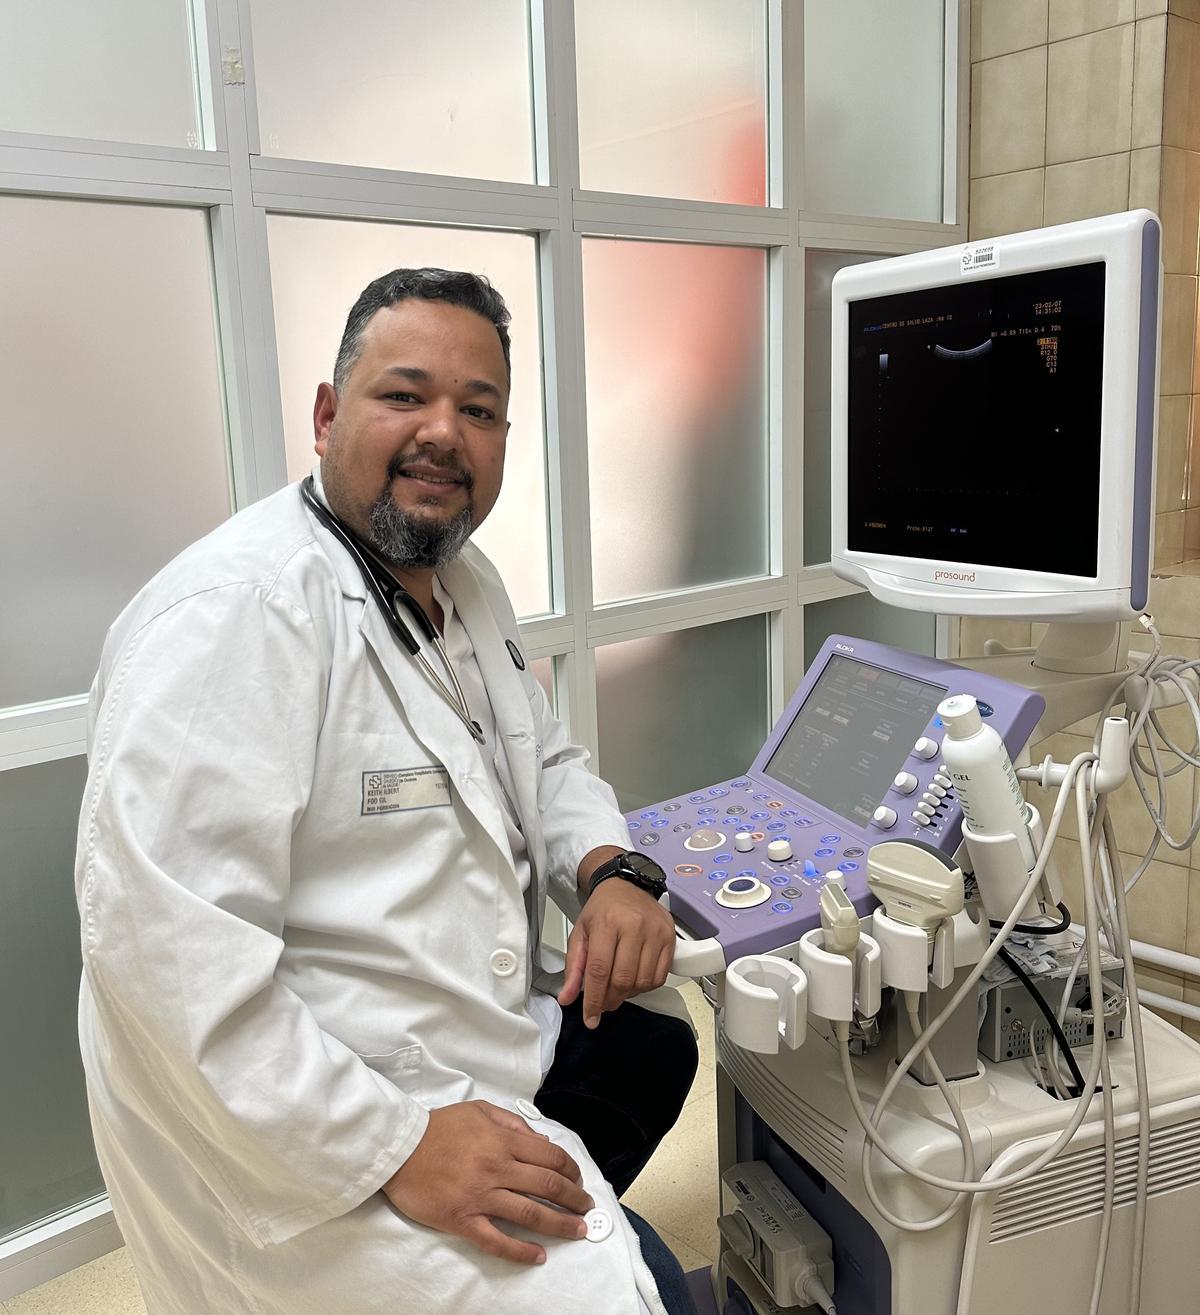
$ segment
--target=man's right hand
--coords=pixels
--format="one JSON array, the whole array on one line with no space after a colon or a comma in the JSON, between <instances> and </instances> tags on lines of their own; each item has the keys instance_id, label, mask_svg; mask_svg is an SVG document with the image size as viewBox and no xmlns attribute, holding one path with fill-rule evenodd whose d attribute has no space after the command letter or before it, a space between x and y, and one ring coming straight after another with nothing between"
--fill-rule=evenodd
<instances>
[{"instance_id":1,"label":"man's right hand","mask_svg":"<svg viewBox=\"0 0 1200 1315\"><path fill-rule=\"evenodd\" d=\"M582 1187L579 1167L565 1151L543 1135L534 1132L520 1117L485 1101L472 1101L432 1110L425 1134L405 1163L381 1189L404 1216L443 1232L460 1235L487 1253L518 1263L539 1264L545 1261L545 1250L536 1244L517 1240L494 1226L493 1219L506 1220L546 1236L581 1240L588 1230L582 1217L595 1203Z\"/></svg>"}]
</instances>

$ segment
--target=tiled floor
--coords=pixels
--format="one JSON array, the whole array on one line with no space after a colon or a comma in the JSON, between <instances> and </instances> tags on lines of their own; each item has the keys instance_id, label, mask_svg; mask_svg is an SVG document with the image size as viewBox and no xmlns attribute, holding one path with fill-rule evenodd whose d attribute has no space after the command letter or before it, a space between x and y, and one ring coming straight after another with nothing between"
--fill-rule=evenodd
<instances>
[{"instance_id":1,"label":"tiled floor","mask_svg":"<svg viewBox=\"0 0 1200 1315\"><path fill-rule=\"evenodd\" d=\"M713 1262L717 1247L716 1133L714 1056L712 1014L695 985L682 988L700 1037L700 1067L681 1118L642 1175L623 1200L655 1226L687 1271ZM131 1266L123 1248L35 1289L0 1303L2 1315L146 1315Z\"/></svg>"}]
</instances>

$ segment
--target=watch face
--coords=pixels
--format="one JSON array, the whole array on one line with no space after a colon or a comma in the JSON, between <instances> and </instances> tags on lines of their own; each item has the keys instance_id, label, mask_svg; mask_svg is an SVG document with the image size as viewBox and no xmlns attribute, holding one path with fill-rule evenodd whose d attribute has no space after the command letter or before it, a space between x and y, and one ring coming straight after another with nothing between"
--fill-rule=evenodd
<instances>
[{"instance_id":1,"label":"watch face","mask_svg":"<svg viewBox=\"0 0 1200 1315\"><path fill-rule=\"evenodd\" d=\"M647 856L636 852L631 852L625 855L624 861L626 866L640 877L651 880L664 880L664 874L660 866Z\"/></svg>"}]
</instances>

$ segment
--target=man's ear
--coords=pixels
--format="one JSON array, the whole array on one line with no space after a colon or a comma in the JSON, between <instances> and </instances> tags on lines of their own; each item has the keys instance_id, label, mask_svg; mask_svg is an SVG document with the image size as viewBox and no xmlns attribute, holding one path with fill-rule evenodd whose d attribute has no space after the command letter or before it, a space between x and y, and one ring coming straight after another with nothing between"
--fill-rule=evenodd
<instances>
[{"instance_id":1,"label":"man's ear","mask_svg":"<svg viewBox=\"0 0 1200 1315\"><path fill-rule=\"evenodd\" d=\"M325 454L332 425L337 411L338 401L337 394L332 384L323 382L318 387L314 404L313 419L316 454L323 458Z\"/></svg>"}]
</instances>

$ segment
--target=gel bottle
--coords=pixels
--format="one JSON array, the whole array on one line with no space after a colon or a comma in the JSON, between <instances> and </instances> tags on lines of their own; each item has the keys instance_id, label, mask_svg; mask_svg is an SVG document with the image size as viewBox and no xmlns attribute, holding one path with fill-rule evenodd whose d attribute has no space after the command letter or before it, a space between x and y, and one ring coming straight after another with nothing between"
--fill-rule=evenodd
<instances>
[{"instance_id":1,"label":"gel bottle","mask_svg":"<svg viewBox=\"0 0 1200 1315\"><path fill-rule=\"evenodd\" d=\"M1017 840L1028 872L1036 865L1037 856L1028 828L1030 814L1003 740L996 731L982 721L975 698L967 693L946 698L936 709L947 731L941 749L947 773L953 779L965 819L973 832L988 836L1013 834Z\"/></svg>"}]
</instances>

